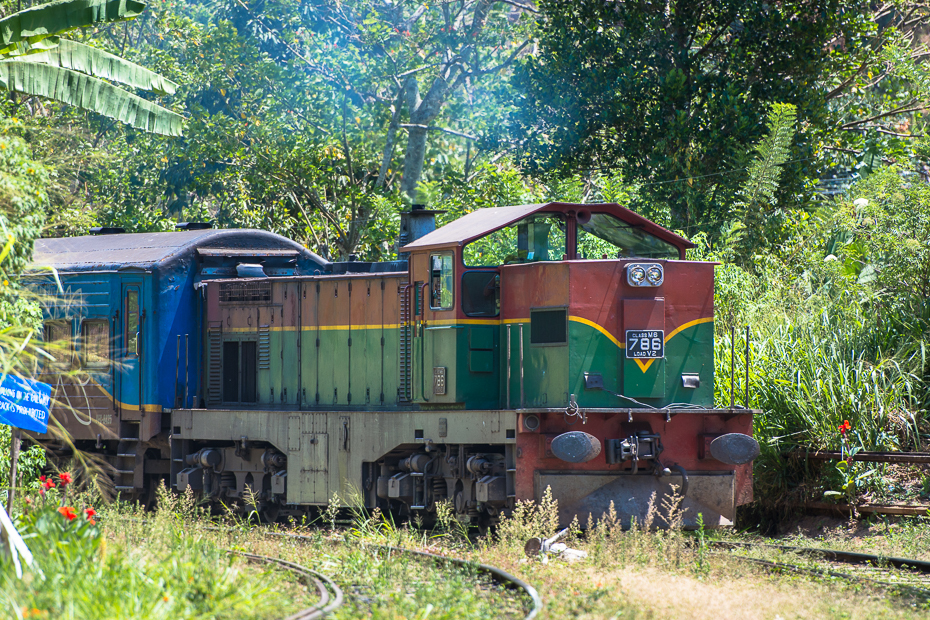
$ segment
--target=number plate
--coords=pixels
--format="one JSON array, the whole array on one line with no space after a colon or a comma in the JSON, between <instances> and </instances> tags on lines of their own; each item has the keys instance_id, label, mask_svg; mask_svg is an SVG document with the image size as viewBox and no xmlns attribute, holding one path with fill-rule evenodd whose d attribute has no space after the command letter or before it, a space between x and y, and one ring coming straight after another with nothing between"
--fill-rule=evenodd
<instances>
[{"instance_id":1,"label":"number plate","mask_svg":"<svg viewBox=\"0 0 930 620\"><path fill-rule=\"evenodd\" d=\"M664 330L626 330L626 358L644 359L664 358Z\"/></svg>"}]
</instances>

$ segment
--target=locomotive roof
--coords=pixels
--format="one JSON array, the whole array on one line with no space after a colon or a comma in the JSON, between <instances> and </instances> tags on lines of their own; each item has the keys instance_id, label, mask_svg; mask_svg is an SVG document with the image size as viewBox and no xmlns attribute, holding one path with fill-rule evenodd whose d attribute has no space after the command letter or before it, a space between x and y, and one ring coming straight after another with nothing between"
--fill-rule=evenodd
<instances>
[{"instance_id":1,"label":"locomotive roof","mask_svg":"<svg viewBox=\"0 0 930 620\"><path fill-rule=\"evenodd\" d=\"M462 245L512 224L530 215L540 212L559 213L582 209L613 215L623 221L681 249L686 249L696 247L692 242L654 223L631 210L614 203L577 204L556 202L479 209L443 226L403 247L401 251L432 248L456 243Z\"/></svg>"},{"instance_id":2,"label":"locomotive roof","mask_svg":"<svg viewBox=\"0 0 930 620\"><path fill-rule=\"evenodd\" d=\"M297 243L279 235L265 231L248 229L205 229L191 231L136 233L39 239L35 242L33 266L44 266L81 271L129 268L155 269L169 262L191 255L195 252L208 255L251 256L273 256L292 255L325 266L326 261Z\"/></svg>"}]
</instances>

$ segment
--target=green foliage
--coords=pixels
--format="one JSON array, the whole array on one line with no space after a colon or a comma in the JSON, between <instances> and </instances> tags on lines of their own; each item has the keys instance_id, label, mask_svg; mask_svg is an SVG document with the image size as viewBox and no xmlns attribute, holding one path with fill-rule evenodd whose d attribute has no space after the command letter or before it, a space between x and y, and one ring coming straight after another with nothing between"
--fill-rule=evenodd
<instances>
[{"instance_id":1,"label":"green foliage","mask_svg":"<svg viewBox=\"0 0 930 620\"><path fill-rule=\"evenodd\" d=\"M17 526L35 558L34 567L25 569L24 580L17 579L8 558L0 563L4 617L157 618L277 618L302 603L297 591L273 573L254 571L212 542L186 535L194 517L189 510L168 511L163 508L147 518L139 513L120 515L121 506L101 510L102 516L85 513L87 497L59 494L60 486L28 499L31 503L17 519Z\"/></svg>"},{"instance_id":2,"label":"green foliage","mask_svg":"<svg viewBox=\"0 0 930 620\"><path fill-rule=\"evenodd\" d=\"M24 443L18 459L17 468L17 488L35 491L39 489L39 477L46 465L46 457L44 449L39 445ZM2 424L0 428L0 487L9 488L11 437L11 427Z\"/></svg>"},{"instance_id":3,"label":"green foliage","mask_svg":"<svg viewBox=\"0 0 930 620\"><path fill-rule=\"evenodd\" d=\"M56 35L97 24L134 19L146 7L142 2L109 0L60 0L26 9L0 20L0 82L0 89L48 98L85 109L150 132L168 135L180 135L182 123L180 116L138 96L118 88L99 78L162 92L173 92L175 85L155 74L115 56L85 45L62 40Z\"/></svg>"},{"instance_id":4,"label":"green foliage","mask_svg":"<svg viewBox=\"0 0 930 620\"><path fill-rule=\"evenodd\" d=\"M744 242L739 255L749 258L770 239L778 239L782 222L781 211L774 203L784 165L788 159L792 140L795 133L796 107L790 104L772 103L767 120L768 135L761 139L754 149L755 157L749 167L748 177L738 192L733 212L746 230L744 236L749 243Z\"/></svg>"},{"instance_id":5,"label":"green foliage","mask_svg":"<svg viewBox=\"0 0 930 620\"><path fill-rule=\"evenodd\" d=\"M0 124L0 230L2 234L3 254L0 258L0 267L8 274L19 274L32 258L32 243L40 234L44 223L47 200L46 186L49 181L49 171L36 162L27 142L18 135L22 127L16 119L1 119Z\"/></svg>"},{"instance_id":6,"label":"green foliage","mask_svg":"<svg viewBox=\"0 0 930 620\"><path fill-rule=\"evenodd\" d=\"M723 238L713 250L702 237L695 255L727 261L717 271L715 290L718 334L716 346L716 398L719 405L730 403L730 326L737 327L735 393L739 404L745 391L743 325L751 325L750 406L764 411L756 419L756 433L763 450L754 470L756 496L771 504L791 492L818 498L826 491L839 492L846 498L881 485L874 466L853 462L824 472L805 470L784 455L796 449L921 450L926 447L930 312L922 287L927 261L923 247L930 241L926 224L926 186L893 169L875 173L855 186L848 197L828 203L799 227L778 255L766 254L744 267L733 264L736 254ZM852 424L847 447L837 429L846 419Z\"/></svg>"},{"instance_id":7,"label":"green foliage","mask_svg":"<svg viewBox=\"0 0 930 620\"><path fill-rule=\"evenodd\" d=\"M509 127L510 137L520 143L522 164L529 172L620 169L626 178L642 181L643 201L668 205L675 224L692 232L725 218L742 176L728 172L745 167L751 146L763 135L762 115L769 105L780 102L796 106L800 119L818 126L825 122L825 91L816 85L859 65L868 51L863 45L873 29L865 3L854 0L772 3L762 2L669 3L541 2L539 53L526 59L515 73L516 87L524 94ZM797 166L787 177L792 192L801 189ZM798 143L790 150L795 159L805 153ZM844 39L846 46L829 46L836 39Z\"/></svg>"},{"instance_id":8,"label":"green foliage","mask_svg":"<svg viewBox=\"0 0 930 620\"><path fill-rule=\"evenodd\" d=\"M848 275L864 282L872 281L882 295L882 305L906 304L916 311L930 298L930 211L927 207L930 202L930 186L896 167L891 167L868 177L855 187L849 200L840 207L834 216L848 235L844 243L837 243L832 249L837 258L842 259Z\"/></svg>"}]
</instances>

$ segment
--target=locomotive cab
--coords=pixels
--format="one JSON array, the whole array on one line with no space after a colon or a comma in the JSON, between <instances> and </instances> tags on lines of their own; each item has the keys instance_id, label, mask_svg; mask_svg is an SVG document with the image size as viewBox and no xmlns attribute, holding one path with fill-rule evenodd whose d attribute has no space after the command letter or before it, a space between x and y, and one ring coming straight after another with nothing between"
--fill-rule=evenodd
<instances>
[{"instance_id":1,"label":"locomotive cab","mask_svg":"<svg viewBox=\"0 0 930 620\"><path fill-rule=\"evenodd\" d=\"M734 520L736 506L751 500L751 460L759 448L752 436L751 411L714 409L713 263L684 260L689 241L616 204L582 205L553 203L478 210L402 248L410 253L410 332L412 336L412 399L424 407L497 408L517 413L514 497L540 499L548 486L559 500L562 520L596 518L614 508L624 523L645 518L675 487L681 496L685 525L694 526L699 513L707 525L726 525Z\"/></svg>"},{"instance_id":2,"label":"locomotive cab","mask_svg":"<svg viewBox=\"0 0 930 620\"><path fill-rule=\"evenodd\" d=\"M711 407L713 398L713 264L682 260L690 242L616 205L572 205L558 203L482 210L449 225L403 248L410 251L410 305L414 356L413 398L416 402L481 408L524 409L528 407L662 407L676 402Z\"/></svg>"}]
</instances>

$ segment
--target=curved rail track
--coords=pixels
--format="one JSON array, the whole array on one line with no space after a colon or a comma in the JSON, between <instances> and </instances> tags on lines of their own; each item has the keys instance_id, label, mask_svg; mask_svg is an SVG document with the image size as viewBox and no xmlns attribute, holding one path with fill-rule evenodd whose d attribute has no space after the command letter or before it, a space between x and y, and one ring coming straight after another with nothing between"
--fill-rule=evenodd
<instances>
[{"instance_id":1,"label":"curved rail track","mask_svg":"<svg viewBox=\"0 0 930 620\"><path fill-rule=\"evenodd\" d=\"M462 568L471 569L486 575L494 582L507 589L521 590L531 603L530 608L522 620L533 620L540 611L542 604L541 598L535 588L516 577L496 567L458 558L438 555L427 552L386 545L377 545L373 544L369 546L393 553L422 558L441 564L451 564ZM299 540L311 540L311 537L292 533L262 531L265 536L288 538Z\"/></svg>"},{"instance_id":2,"label":"curved rail track","mask_svg":"<svg viewBox=\"0 0 930 620\"><path fill-rule=\"evenodd\" d=\"M285 620L316 620L323 617L342 606L345 601L343 592L333 580L322 574L311 570L297 564L276 558L231 550L226 550L227 553L241 557L253 562L260 562L281 567L297 575L306 581L308 586L313 585L317 591L320 599L317 604L287 617Z\"/></svg>"},{"instance_id":3,"label":"curved rail track","mask_svg":"<svg viewBox=\"0 0 930 620\"><path fill-rule=\"evenodd\" d=\"M775 570L831 577L872 585L922 599L930 603L930 562L918 560L829 549L727 541L709 543L713 547L730 551L760 548L811 558L821 561L822 567L762 559L731 552L728 557L749 562ZM839 571L840 566L847 570Z\"/></svg>"}]
</instances>

